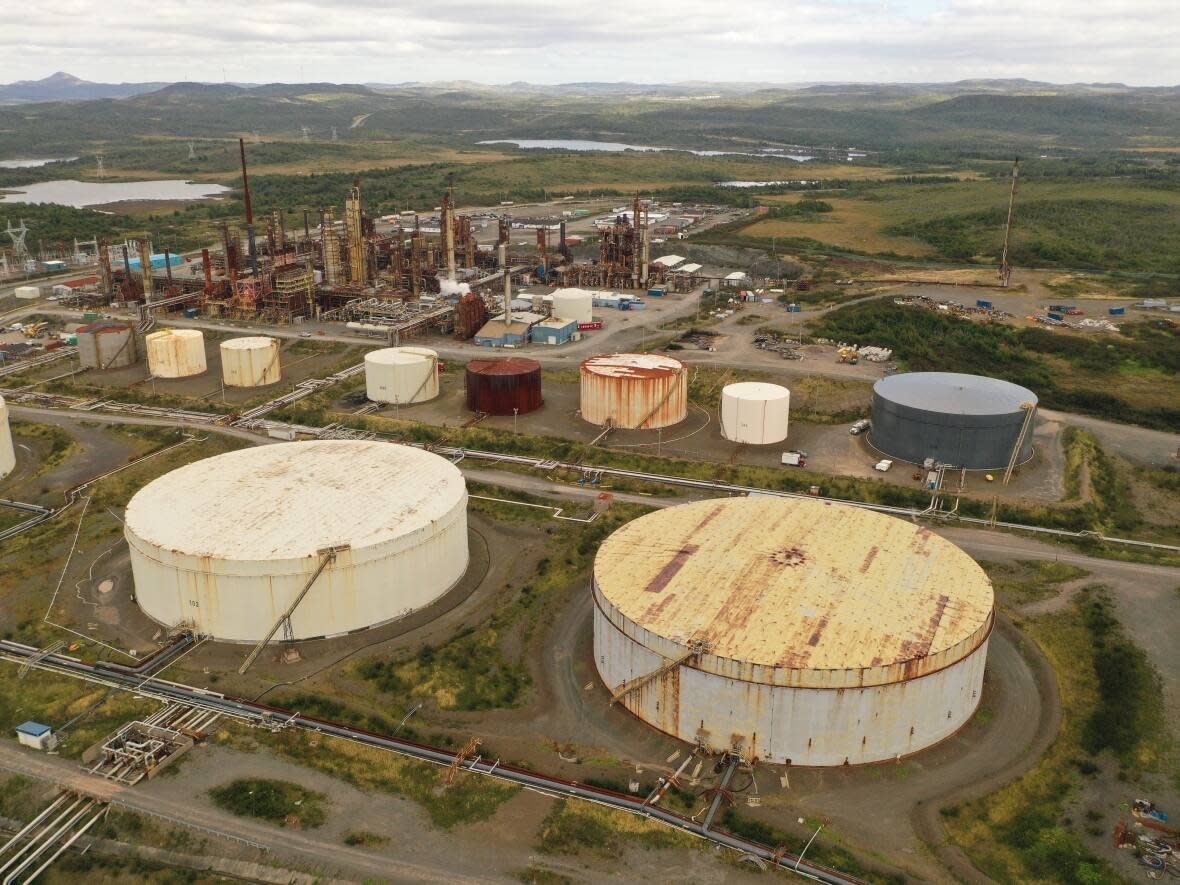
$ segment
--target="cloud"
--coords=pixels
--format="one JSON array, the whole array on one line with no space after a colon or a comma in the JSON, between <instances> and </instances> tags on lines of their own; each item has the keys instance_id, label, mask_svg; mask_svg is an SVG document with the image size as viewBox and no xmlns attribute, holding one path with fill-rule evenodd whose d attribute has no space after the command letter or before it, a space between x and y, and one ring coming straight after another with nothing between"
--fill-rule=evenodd
<instances>
[{"instance_id":1,"label":"cloud","mask_svg":"<svg viewBox=\"0 0 1180 885\"><path fill-rule=\"evenodd\" d=\"M193 80L385 82L468 79L486 82L673 81L690 80L803 82L820 80L941 81L975 77L1025 77L1055 81L1119 81L1137 85L1180 84L1180 19L1171 0L1092 0L1083 4L1061 0L916 0L894 2L759 0L728 4L702 0L603 0L589 5L528 0L434 0L427 4L397 0L263 0L249 4L227 0L124 0L117 14L91 0L64 0L50 5L16 4L6 12L0 46L10 78L38 78L60 68L91 80Z\"/></svg>"}]
</instances>

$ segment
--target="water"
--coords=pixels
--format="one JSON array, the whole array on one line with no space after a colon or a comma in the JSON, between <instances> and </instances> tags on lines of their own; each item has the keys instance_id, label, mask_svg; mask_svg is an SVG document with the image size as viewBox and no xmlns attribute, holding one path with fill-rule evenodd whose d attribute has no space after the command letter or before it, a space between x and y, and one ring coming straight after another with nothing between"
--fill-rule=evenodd
<instances>
[{"instance_id":1,"label":"water","mask_svg":"<svg viewBox=\"0 0 1180 885\"><path fill-rule=\"evenodd\" d=\"M737 180L729 181L719 182L717 186L731 188L752 188L793 185L798 186L806 186L819 184L813 180L784 180L754 181Z\"/></svg>"},{"instance_id":2,"label":"water","mask_svg":"<svg viewBox=\"0 0 1180 885\"><path fill-rule=\"evenodd\" d=\"M79 208L123 201L160 201L197 200L224 194L231 189L218 184L169 180L126 182L82 182L74 180L59 180L31 184L11 189L15 192L0 195L0 203L51 203Z\"/></svg>"},{"instance_id":3,"label":"water","mask_svg":"<svg viewBox=\"0 0 1180 885\"><path fill-rule=\"evenodd\" d=\"M622 152L628 151L645 152L685 152L700 156L724 156L733 155L781 158L802 162L814 159L812 155L783 153L781 149L765 149L755 152L716 150L703 150L628 144L624 143L570 139L501 139L481 141L477 144L511 144L523 149L555 149L579 151Z\"/></svg>"},{"instance_id":4,"label":"water","mask_svg":"<svg viewBox=\"0 0 1180 885\"><path fill-rule=\"evenodd\" d=\"M22 159L0 160L0 169L17 169L41 167L56 162L67 162L79 159L76 157L66 157L62 158Z\"/></svg>"}]
</instances>

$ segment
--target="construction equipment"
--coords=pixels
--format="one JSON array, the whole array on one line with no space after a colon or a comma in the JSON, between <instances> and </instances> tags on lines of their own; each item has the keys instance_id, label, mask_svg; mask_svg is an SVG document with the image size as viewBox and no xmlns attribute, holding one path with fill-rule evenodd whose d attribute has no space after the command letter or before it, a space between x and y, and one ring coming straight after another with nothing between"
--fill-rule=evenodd
<instances>
[{"instance_id":1,"label":"construction equipment","mask_svg":"<svg viewBox=\"0 0 1180 885\"><path fill-rule=\"evenodd\" d=\"M850 346L842 346L837 349L838 363L858 364L859 360L858 350L854 347Z\"/></svg>"},{"instance_id":2,"label":"construction equipment","mask_svg":"<svg viewBox=\"0 0 1180 885\"><path fill-rule=\"evenodd\" d=\"M1007 216L1001 261L999 271L1000 285L1005 288L1009 285L1011 274L1011 268L1008 262L1008 256L1014 209L1014 204L1017 192L1019 165L1019 157L1014 159L1011 177L1010 199Z\"/></svg>"}]
</instances>

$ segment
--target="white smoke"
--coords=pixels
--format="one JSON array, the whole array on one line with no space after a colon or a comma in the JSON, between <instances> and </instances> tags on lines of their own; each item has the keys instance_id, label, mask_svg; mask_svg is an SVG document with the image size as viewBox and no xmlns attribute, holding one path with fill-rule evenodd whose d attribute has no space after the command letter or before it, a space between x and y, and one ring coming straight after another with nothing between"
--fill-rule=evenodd
<instances>
[{"instance_id":1,"label":"white smoke","mask_svg":"<svg viewBox=\"0 0 1180 885\"><path fill-rule=\"evenodd\" d=\"M459 282L445 277L440 277L439 281L440 285L440 294L443 296L460 296L470 292L470 286L466 283Z\"/></svg>"}]
</instances>

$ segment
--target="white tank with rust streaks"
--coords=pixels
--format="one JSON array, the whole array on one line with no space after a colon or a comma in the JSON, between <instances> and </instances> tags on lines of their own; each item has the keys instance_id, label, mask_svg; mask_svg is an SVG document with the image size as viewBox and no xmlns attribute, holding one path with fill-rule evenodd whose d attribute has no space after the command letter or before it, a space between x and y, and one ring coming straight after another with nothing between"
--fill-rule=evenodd
<instances>
[{"instance_id":1,"label":"white tank with rust streaks","mask_svg":"<svg viewBox=\"0 0 1180 885\"><path fill-rule=\"evenodd\" d=\"M593 294L589 291L578 288L563 288L552 292L552 314L559 318L580 323L589 323L593 321Z\"/></svg>"},{"instance_id":2,"label":"white tank with rust streaks","mask_svg":"<svg viewBox=\"0 0 1180 885\"><path fill-rule=\"evenodd\" d=\"M462 475L448 460L418 449L383 442L334 440L284 443L231 452L189 464L151 482L133 497L126 511L125 535L129 544L137 602L150 617L168 627L190 625L199 632L229 641L256 641L264 636L298 595L321 561L321 550L342 547L290 617L293 639L338 635L400 618L435 601L464 576L468 562L467 493Z\"/></svg>"},{"instance_id":3,"label":"white tank with rust streaks","mask_svg":"<svg viewBox=\"0 0 1180 885\"><path fill-rule=\"evenodd\" d=\"M267 336L252 336L226 340L219 345L223 379L225 386L244 387L257 387L278 383L281 379L281 370L278 339Z\"/></svg>"},{"instance_id":4,"label":"white tank with rust streaks","mask_svg":"<svg viewBox=\"0 0 1180 885\"><path fill-rule=\"evenodd\" d=\"M146 335L145 340L149 370L151 375L158 378L176 378L193 376L205 372L207 368L204 341L204 337L201 331L193 329L166 329Z\"/></svg>"},{"instance_id":5,"label":"white tank with rust streaks","mask_svg":"<svg viewBox=\"0 0 1180 885\"><path fill-rule=\"evenodd\" d=\"M671 357L653 354L612 354L595 356L582 362L580 374L581 412L583 419L603 427L608 421L615 427L623 429L655 429L671 426L685 419L687 411L687 368L682 362Z\"/></svg>"},{"instance_id":6,"label":"white tank with rust streaks","mask_svg":"<svg viewBox=\"0 0 1180 885\"><path fill-rule=\"evenodd\" d=\"M366 396L373 402L405 405L434 399L439 393L439 371L438 356L435 351L427 348L407 346L384 348L368 352L365 356Z\"/></svg>"},{"instance_id":7,"label":"white tank with rust streaks","mask_svg":"<svg viewBox=\"0 0 1180 885\"><path fill-rule=\"evenodd\" d=\"M739 382L723 387L721 399L721 433L727 439L740 443L763 445L781 442L787 438L790 394L788 389L779 385L762 382Z\"/></svg>"},{"instance_id":8,"label":"white tank with rust streaks","mask_svg":"<svg viewBox=\"0 0 1180 885\"><path fill-rule=\"evenodd\" d=\"M994 622L994 595L987 575L967 554L945 539L902 520L831 502L762 497L708 500L674 507L641 517L615 532L598 550L593 573L595 665L611 691L691 653L694 642L705 651L624 696L619 703L653 726L680 739L719 751L735 748L748 758L801 765L831 766L888 760L919 751L957 732L979 704L989 636Z\"/></svg>"},{"instance_id":9,"label":"white tank with rust streaks","mask_svg":"<svg viewBox=\"0 0 1180 885\"><path fill-rule=\"evenodd\" d=\"M15 467L15 452L12 440L8 409L3 397L0 397L0 479L8 475Z\"/></svg>"}]
</instances>

